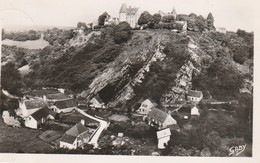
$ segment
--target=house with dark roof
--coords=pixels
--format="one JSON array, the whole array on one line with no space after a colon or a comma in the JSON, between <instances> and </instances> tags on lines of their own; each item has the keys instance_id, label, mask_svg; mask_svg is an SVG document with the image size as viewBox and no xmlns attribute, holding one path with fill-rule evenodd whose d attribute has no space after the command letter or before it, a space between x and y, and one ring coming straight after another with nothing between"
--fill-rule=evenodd
<instances>
[{"instance_id":1,"label":"house with dark roof","mask_svg":"<svg viewBox=\"0 0 260 163\"><path fill-rule=\"evenodd\" d=\"M156 107L157 105L157 104L153 102L149 99L144 100L141 104L141 105L137 111L138 114L146 115L150 112L152 107Z\"/></svg>"},{"instance_id":2,"label":"house with dark roof","mask_svg":"<svg viewBox=\"0 0 260 163\"><path fill-rule=\"evenodd\" d=\"M203 99L203 95L201 91L191 90L190 89L187 93L187 100L191 101L192 102L198 102L202 100Z\"/></svg>"},{"instance_id":3,"label":"house with dark roof","mask_svg":"<svg viewBox=\"0 0 260 163\"><path fill-rule=\"evenodd\" d=\"M131 27L134 28L137 26L138 22L138 20L142 12L140 8L134 7L130 7L132 6L126 7L128 6L124 3L123 3L120 9L119 14L119 22L121 22L125 21L130 24Z\"/></svg>"},{"instance_id":4,"label":"house with dark roof","mask_svg":"<svg viewBox=\"0 0 260 163\"><path fill-rule=\"evenodd\" d=\"M48 94L43 96L43 99L48 102L53 101L51 102L60 101L66 99L68 99L68 97L63 93L57 93L53 94Z\"/></svg>"},{"instance_id":5,"label":"house with dark roof","mask_svg":"<svg viewBox=\"0 0 260 163\"><path fill-rule=\"evenodd\" d=\"M22 117L26 117L32 114L37 111L43 107L47 106L48 104L44 100L39 98L40 99L33 99L29 100L23 99L19 100L19 106L18 110L17 115L20 115Z\"/></svg>"},{"instance_id":6,"label":"house with dark roof","mask_svg":"<svg viewBox=\"0 0 260 163\"><path fill-rule=\"evenodd\" d=\"M77 108L77 105L74 99L63 99L65 100L61 100L54 102L53 106L49 107L52 108L50 109L58 113L62 112L65 113L70 112Z\"/></svg>"},{"instance_id":7,"label":"house with dark roof","mask_svg":"<svg viewBox=\"0 0 260 163\"><path fill-rule=\"evenodd\" d=\"M65 133L61 138L60 141L60 148L76 149L77 148L82 146L86 143L88 142L91 137L93 133L89 128L85 127L84 122L83 120L75 125L67 131Z\"/></svg>"},{"instance_id":8,"label":"house with dark roof","mask_svg":"<svg viewBox=\"0 0 260 163\"><path fill-rule=\"evenodd\" d=\"M98 95L96 96L95 97L91 99L90 103L90 107L95 108L105 108L105 104L99 96Z\"/></svg>"},{"instance_id":9,"label":"house with dark roof","mask_svg":"<svg viewBox=\"0 0 260 163\"><path fill-rule=\"evenodd\" d=\"M54 117L50 115L49 111L50 111L48 107L46 106L37 111L32 114L25 119L25 126L30 128L37 129L39 126L40 125L46 122L47 119L54 119Z\"/></svg>"},{"instance_id":10,"label":"house with dark roof","mask_svg":"<svg viewBox=\"0 0 260 163\"><path fill-rule=\"evenodd\" d=\"M175 119L169 114L168 114L165 112L157 108L153 107L149 113L144 118L144 119L148 124L149 125L155 127L160 130L168 127L172 125L177 125L177 123Z\"/></svg>"}]
</instances>

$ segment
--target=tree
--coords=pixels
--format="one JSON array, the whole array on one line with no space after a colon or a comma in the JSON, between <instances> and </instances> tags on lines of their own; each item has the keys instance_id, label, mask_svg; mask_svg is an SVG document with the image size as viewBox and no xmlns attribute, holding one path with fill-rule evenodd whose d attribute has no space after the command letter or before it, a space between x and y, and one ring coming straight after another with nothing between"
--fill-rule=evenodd
<instances>
[{"instance_id":1,"label":"tree","mask_svg":"<svg viewBox=\"0 0 260 163\"><path fill-rule=\"evenodd\" d=\"M142 25L151 23L153 21L153 17L148 11L144 11L141 15L138 20L138 25Z\"/></svg>"},{"instance_id":2,"label":"tree","mask_svg":"<svg viewBox=\"0 0 260 163\"><path fill-rule=\"evenodd\" d=\"M211 12L210 12L207 17L207 26L208 30L215 30L214 22L214 18Z\"/></svg>"},{"instance_id":3,"label":"tree","mask_svg":"<svg viewBox=\"0 0 260 163\"><path fill-rule=\"evenodd\" d=\"M16 67L14 63L10 62L9 62L3 66L2 69L1 85L3 89L7 90L9 93L13 94L20 95L20 89L21 89L23 85L22 83L20 74Z\"/></svg>"},{"instance_id":4,"label":"tree","mask_svg":"<svg viewBox=\"0 0 260 163\"><path fill-rule=\"evenodd\" d=\"M153 16L153 20L154 24L158 24L161 20L161 15L157 13L156 12Z\"/></svg>"},{"instance_id":5,"label":"tree","mask_svg":"<svg viewBox=\"0 0 260 163\"><path fill-rule=\"evenodd\" d=\"M106 12L105 12L99 16L98 20L98 24L99 26L103 26L105 22L105 20L108 16L109 17L111 16Z\"/></svg>"},{"instance_id":6,"label":"tree","mask_svg":"<svg viewBox=\"0 0 260 163\"><path fill-rule=\"evenodd\" d=\"M77 24L77 28L81 28L82 27L86 28L86 26L87 28L86 23L82 22L78 22Z\"/></svg>"},{"instance_id":7,"label":"tree","mask_svg":"<svg viewBox=\"0 0 260 163\"><path fill-rule=\"evenodd\" d=\"M115 43L119 44L125 42L126 42L131 38L132 34L130 25L126 22L120 22L115 28L115 32L114 39Z\"/></svg>"},{"instance_id":8,"label":"tree","mask_svg":"<svg viewBox=\"0 0 260 163\"><path fill-rule=\"evenodd\" d=\"M167 23L173 23L175 21L175 17L172 15L167 15L162 17L162 22Z\"/></svg>"},{"instance_id":9,"label":"tree","mask_svg":"<svg viewBox=\"0 0 260 163\"><path fill-rule=\"evenodd\" d=\"M221 143L221 139L218 133L218 132L213 131L209 133L206 138L206 144L209 148L212 153L220 147Z\"/></svg>"},{"instance_id":10,"label":"tree","mask_svg":"<svg viewBox=\"0 0 260 163\"><path fill-rule=\"evenodd\" d=\"M198 16L195 20L195 24L198 28L200 32L204 31L205 29L206 27L207 29L207 24L204 18L202 17L204 16L199 15L201 16Z\"/></svg>"}]
</instances>

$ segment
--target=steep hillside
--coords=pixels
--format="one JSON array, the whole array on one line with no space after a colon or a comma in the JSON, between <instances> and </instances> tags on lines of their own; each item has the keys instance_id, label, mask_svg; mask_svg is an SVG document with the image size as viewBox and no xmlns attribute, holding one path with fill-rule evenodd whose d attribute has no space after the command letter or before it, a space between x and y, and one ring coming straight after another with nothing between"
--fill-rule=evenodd
<instances>
[{"instance_id":1,"label":"steep hillside","mask_svg":"<svg viewBox=\"0 0 260 163\"><path fill-rule=\"evenodd\" d=\"M184 93L189 89L194 89L201 90L210 97L220 100L224 99L231 100L239 98L239 92L245 92L252 94L253 57L252 53L253 43L251 34L240 32L236 33L230 32L223 34L214 31L202 33L198 32L187 32L187 34L180 34L166 30L144 30L132 31L131 39L125 43L115 43L113 39L115 31L114 27L108 27L99 32L88 32L82 35L77 34L59 49L54 45L49 48L46 48L39 53L39 59L31 64L34 71L25 77L25 84L36 87L45 86L63 87L70 89L76 93L78 97L82 97L88 100L97 95L109 106L116 107L125 110L133 106L141 100L147 98L151 98L159 104L164 105L171 104L185 98Z\"/></svg>"}]
</instances>

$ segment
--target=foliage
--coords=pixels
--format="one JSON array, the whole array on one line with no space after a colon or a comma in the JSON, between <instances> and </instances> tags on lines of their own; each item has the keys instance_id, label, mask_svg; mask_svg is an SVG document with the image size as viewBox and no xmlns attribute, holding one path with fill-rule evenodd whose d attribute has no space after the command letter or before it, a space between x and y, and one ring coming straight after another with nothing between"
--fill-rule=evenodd
<instances>
[{"instance_id":1,"label":"foliage","mask_svg":"<svg viewBox=\"0 0 260 163\"><path fill-rule=\"evenodd\" d=\"M84 22L78 22L77 24L77 28L81 28L82 27L87 28L86 23Z\"/></svg>"},{"instance_id":2,"label":"foliage","mask_svg":"<svg viewBox=\"0 0 260 163\"><path fill-rule=\"evenodd\" d=\"M105 22L105 19L110 16L107 12L105 12L99 16L98 20L98 24L99 26L103 26Z\"/></svg>"},{"instance_id":3,"label":"foliage","mask_svg":"<svg viewBox=\"0 0 260 163\"><path fill-rule=\"evenodd\" d=\"M141 15L138 20L138 25L140 25L149 24L153 22L153 17L148 11L144 11Z\"/></svg>"},{"instance_id":4,"label":"foliage","mask_svg":"<svg viewBox=\"0 0 260 163\"><path fill-rule=\"evenodd\" d=\"M196 21L195 20L195 24L201 33L203 31L207 28L207 24L204 18L202 17L204 16L199 15L201 16L199 16L195 19Z\"/></svg>"},{"instance_id":5,"label":"foliage","mask_svg":"<svg viewBox=\"0 0 260 163\"><path fill-rule=\"evenodd\" d=\"M162 17L162 22L165 23L174 23L175 19L176 18L172 15L167 15Z\"/></svg>"},{"instance_id":6,"label":"foliage","mask_svg":"<svg viewBox=\"0 0 260 163\"><path fill-rule=\"evenodd\" d=\"M115 27L115 31L114 38L115 43L120 44L126 42L131 38L132 34L130 25L126 22L121 22Z\"/></svg>"},{"instance_id":7,"label":"foliage","mask_svg":"<svg viewBox=\"0 0 260 163\"><path fill-rule=\"evenodd\" d=\"M210 12L207 17L207 26L208 30L215 30L214 22L214 18L211 12Z\"/></svg>"},{"instance_id":8,"label":"foliage","mask_svg":"<svg viewBox=\"0 0 260 163\"><path fill-rule=\"evenodd\" d=\"M2 40L7 39L18 41L36 40L40 38L41 34L40 36L40 33L39 33L34 30L30 30L27 32L5 32L3 29L2 32Z\"/></svg>"},{"instance_id":9,"label":"foliage","mask_svg":"<svg viewBox=\"0 0 260 163\"><path fill-rule=\"evenodd\" d=\"M156 12L153 16L153 20L154 24L158 24L161 20L161 15L157 13Z\"/></svg>"},{"instance_id":10,"label":"foliage","mask_svg":"<svg viewBox=\"0 0 260 163\"><path fill-rule=\"evenodd\" d=\"M9 93L17 95L20 95L20 89L21 89L23 85L22 83L20 74L16 67L14 63L10 62L1 67L1 87L9 92Z\"/></svg>"}]
</instances>

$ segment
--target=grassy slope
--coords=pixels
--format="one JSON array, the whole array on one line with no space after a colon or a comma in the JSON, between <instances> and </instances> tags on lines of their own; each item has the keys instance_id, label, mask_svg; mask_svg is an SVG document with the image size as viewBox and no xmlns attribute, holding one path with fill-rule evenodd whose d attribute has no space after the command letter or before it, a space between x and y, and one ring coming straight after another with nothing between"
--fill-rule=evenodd
<instances>
[{"instance_id":1,"label":"grassy slope","mask_svg":"<svg viewBox=\"0 0 260 163\"><path fill-rule=\"evenodd\" d=\"M44 150L46 151L51 149L51 146L48 144L39 139L38 136L41 132L40 130L36 130L24 128L15 128L6 126L3 121L1 117L0 119L0 152L5 153L15 153L19 150L21 150L27 153L34 153L37 151L35 150L40 151Z\"/></svg>"}]
</instances>

